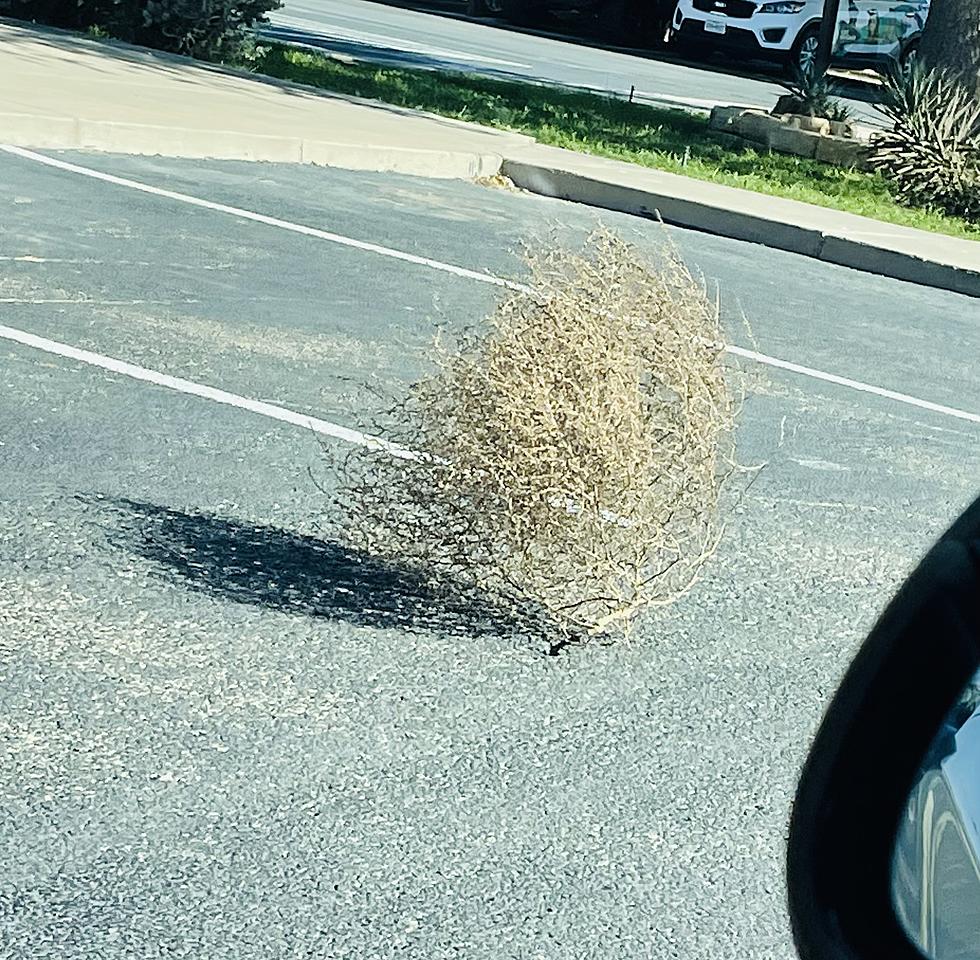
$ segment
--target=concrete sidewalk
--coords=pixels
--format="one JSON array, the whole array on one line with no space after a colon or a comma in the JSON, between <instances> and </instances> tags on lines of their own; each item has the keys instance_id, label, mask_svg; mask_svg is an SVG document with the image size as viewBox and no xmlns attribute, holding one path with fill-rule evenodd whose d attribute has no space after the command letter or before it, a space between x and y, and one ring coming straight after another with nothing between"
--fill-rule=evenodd
<instances>
[{"instance_id":1,"label":"concrete sidewalk","mask_svg":"<svg viewBox=\"0 0 980 960\"><path fill-rule=\"evenodd\" d=\"M0 143L51 149L91 149L124 153L323 164L357 170L387 171L441 178L477 178L502 172L525 190L613 210L663 218L666 222L749 241L891 277L980 297L980 243L896 226L795 201L781 199L537 144L532 138L356 98L345 97L119 44L0 22Z\"/></svg>"},{"instance_id":2,"label":"concrete sidewalk","mask_svg":"<svg viewBox=\"0 0 980 960\"><path fill-rule=\"evenodd\" d=\"M366 100L325 94L312 89L110 41L96 40L68 33L0 22L0 142L21 146L55 149L91 149L123 153L307 163L448 178L471 178L499 173L503 155L512 148L534 144L532 139Z\"/></svg>"}]
</instances>

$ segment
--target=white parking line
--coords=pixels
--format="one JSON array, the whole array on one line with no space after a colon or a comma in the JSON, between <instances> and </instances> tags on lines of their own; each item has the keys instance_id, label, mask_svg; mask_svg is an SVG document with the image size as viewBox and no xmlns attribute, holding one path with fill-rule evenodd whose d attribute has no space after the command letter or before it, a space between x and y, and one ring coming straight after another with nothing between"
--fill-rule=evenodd
<instances>
[{"instance_id":1,"label":"white parking line","mask_svg":"<svg viewBox=\"0 0 980 960\"><path fill-rule=\"evenodd\" d=\"M527 285L496 276L487 272L480 272L330 232L154 186L92 169L15 146L0 144L0 150L51 167L120 186L267 225L472 280L520 292L533 292ZM761 364L968 422L980 424L980 414L962 410L735 346L727 346L726 350L729 354ZM234 405L263 405L258 402L180 380L194 390L184 390L200 396L219 394L236 399ZM150 376L126 374L179 389L154 378L177 382L177 378L132 366ZM87 354L98 359L97 366L105 366L106 362L131 366L122 362ZM280 408L272 408L291 417L303 417ZM59 353L73 348L56 343ZM31 335L0 326L22 337ZM346 430L331 424L324 424L332 430ZM372 442L383 443L375 438L369 438ZM306 426L311 418L303 418ZM255 406L246 406L259 412Z\"/></svg>"},{"instance_id":2,"label":"white parking line","mask_svg":"<svg viewBox=\"0 0 980 960\"><path fill-rule=\"evenodd\" d=\"M193 304L201 303L199 299L192 298L155 300L140 299L120 300L101 300L75 297L71 298L34 298L0 297L0 304L21 305L64 305L73 304L80 305L113 306L158 305Z\"/></svg>"},{"instance_id":3,"label":"white parking line","mask_svg":"<svg viewBox=\"0 0 980 960\"><path fill-rule=\"evenodd\" d=\"M675 104L681 107L692 107L703 110L710 110L714 107L722 105L747 109L768 109L760 105L741 102L733 102L729 100L717 100L670 94L658 93L635 90L633 96L638 99L652 100L661 103Z\"/></svg>"},{"instance_id":4,"label":"white parking line","mask_svg":"<svg viewBox=\"0 0 980 960\"><path fill-rule=\"evenodd\" d=\"M0 338L146 382L179 392L235 407L357 445L383 450L400 459L418 459L417 454L385 440L320 419L303 414L263 401L255 400L156 371L147 368L71 346L4 325L0 325Z\"/></svg>"},{"instance_id":5,"label":"white parking line","mask_svg":"<svg viewBox=\"0 0 980 960\"><path fill-rule=\"evenodd\" d=\"M395 259L500 287L526 292L530 289L524 285L489 274L475 271L386 247L239 208L156 187L125 178L105 173L15 146L0 144L0 150L52 167L168 199L219 212L349 247Z\"/></svg>"},{"instance_id":6,"label":"white parking line","mask_svg":"<svg viewBox=\"0 0 980 960\"><path fill-rule=\"evenodd\" d=\"M918 398L910 395L871 385L855 380L822 371L802 365L772 357L736 346L729 346L725 348L729 354L808 377L881 397L944 415L980 424L980 414L965 411Z\"/></svg>"},{"instance_id":7,"label":"white parking line","mask_svg":"<svg viewBox=\"0 0 980 960\"><path fill-rule=\"evenodd\" d=\"M270 26L302 31L309 34L311 39L360 44L397 53L403 52L450 59L465 63L469 62L525 69L530 69L530 64L495 58L476 53L453 50L423 44L407 45L404 38L393 37L364 31L340 29L302 18L273 14L270 18ZM276 40L275 35L266 31L266 36Z\"/></svg>"}]
</instances>

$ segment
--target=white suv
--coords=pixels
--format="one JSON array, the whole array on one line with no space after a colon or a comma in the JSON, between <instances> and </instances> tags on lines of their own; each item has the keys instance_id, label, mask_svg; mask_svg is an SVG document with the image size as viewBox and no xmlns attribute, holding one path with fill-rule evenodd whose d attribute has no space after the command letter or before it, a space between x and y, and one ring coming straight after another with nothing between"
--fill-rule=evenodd
<instances>
[{"instance_id":1,"label":"white suv","mask_svg":"<svg viewBox=\"0 0 980 960\"><path fill-rule=\"evenodd\" d=\"M806 72L813 67L818 50L820 26L824 5L823 0L679 0L672 24L673 41L680 46L705 50L711 48L744 55L782 61L791 73ZM841 0L833 59L835 63L889 68L897 62L903 63L913 54L928 12L929 0Z\"/></svg>"},{"instance_id":2,"label":"white suv","mask_svg":"<svg viewBox=\"0 0 980 960\"><path fill-rule=\"evenodd\" d=\"M823 0L698 0L679 0L673 23L673 37L675 42L686 47L723 49L747 56L781 60L793 69L810 69L814 63L818 46L820 21L823 11Z\"/></svg>"}]
</instances>

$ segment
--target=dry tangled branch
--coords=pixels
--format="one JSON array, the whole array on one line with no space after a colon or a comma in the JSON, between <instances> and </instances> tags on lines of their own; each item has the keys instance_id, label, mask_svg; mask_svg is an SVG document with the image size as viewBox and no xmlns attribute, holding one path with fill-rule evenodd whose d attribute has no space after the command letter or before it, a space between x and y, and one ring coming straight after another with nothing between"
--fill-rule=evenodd
<instances>
[{"instance_id":1,"label":"dry tangled branch","mask_svg":"<svg viewBox=\"0 0 980 960\"><path fill-rule=\"evenodd\" d=\"M719 497L734 467L732 437L734 406L726 381L717 308L672 250L664 250L655 262L646 262L627 243L604 231L591 236L582 252L557 251L529 257L532 292L511 294L482 327L466 331L451 348L438 346L438 372L416 384L387 419L385 438L420 455L409 461L378 451L354 450L341 465L339 500L347 536L370 553L424 570L488 597L521 616L541 618L566 638L626 631L643 608L669 603L689 590L720 538Z\"/></svg>"}]
</instances>

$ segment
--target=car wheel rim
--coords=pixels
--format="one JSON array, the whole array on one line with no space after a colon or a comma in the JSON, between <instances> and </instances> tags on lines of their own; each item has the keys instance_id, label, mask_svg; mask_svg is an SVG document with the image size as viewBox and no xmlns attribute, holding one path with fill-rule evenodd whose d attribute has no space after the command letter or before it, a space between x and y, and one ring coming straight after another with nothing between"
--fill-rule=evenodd
<instances>
[{"instance_id":1,"label":"car wheel rim","mask_svg":"<svg viewBox=\"0 0 980 960\"><path fill-rule=\"evenodd\" d=\"M489 12L496 14L502 13L503 5L502 0L485 0L486 6Z\"/></svg>"},{"instance_id":2,"label":"car wheel rim","mask_svg":"<svg viewBox=\"0 0 980 960\"><path fill-rule=\"evenodd\" d=\"M819 43L819 39L815 36L810 36L805 38L801 45L798 58L798 65L801 72L805 74L812 73L816 66L817 54Z\"/></svg>"}]
</instances>

